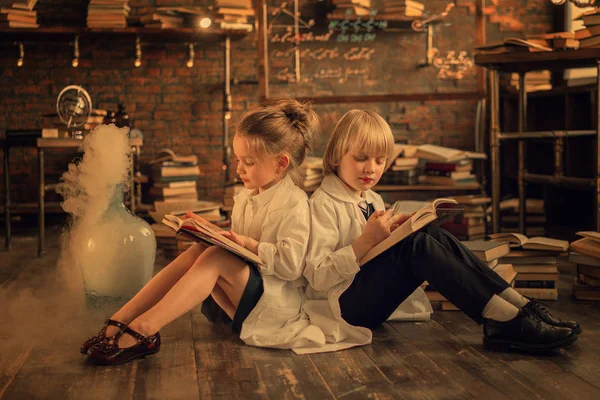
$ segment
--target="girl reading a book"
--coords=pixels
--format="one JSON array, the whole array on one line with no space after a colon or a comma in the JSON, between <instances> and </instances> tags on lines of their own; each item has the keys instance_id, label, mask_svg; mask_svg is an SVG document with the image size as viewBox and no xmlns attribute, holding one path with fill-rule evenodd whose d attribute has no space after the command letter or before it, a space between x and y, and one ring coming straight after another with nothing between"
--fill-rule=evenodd
<instances>
[{"instance_id":1,"label":"girl reading a book","mask_svg":"<svg viewBox=\"0 0 600 400\"><path fill-rule=\"evenodd\" d=\"M382 198L372 190L392 161L394 138L389 126L381 116L371 111L353 110L342 116L329 139L324 156L325 179L309 201L311 213L311 236L304 274L309 283L306 294L304 308L312 321L322 328L328 343L324 346L306 351L323 351L334 350L370 343L371 330L392 316L404 319L428 319L432 308L420 286L426 281L476 322L484 325L484 342L487 347L512 347L528 350L554 349L574 342L581 329L575 322L561 320L553 316L540 304L523 297L488 266L475 256L454 237L443 229L430 225L406 237L363 265L359 262L369 250L388 237L392 231L409 219L410 215L392 215L391 210L385 211Z\"/></svg>"},{"instance_id":2,"label":"girl reading a book","mask_svg":"<svg viewBox=\"0 0 600 400\"><path fill-rule=\"evenodd\" d=\"M324 343L324 336L318 328L309 326L308 319L301 309L305 280L302 275L308 242L310 220L307 195L294 183L293 178L310 147L318 126L317 115L311 110L292 99L250 111L242 118L233 140L233 147L237 162L237 172L245 188L235 197L231 231L221 233L237 244L259 256L262 262L250 266L239 257L218 246L195 245L183 253L161 271L135 296L109 319L98 335L88 340L82 347L82 351L98 364L117 364L156 353L160 347L159 329L203 302L202 310L210 321L225 320L246 343L257 346L284 348L304 346L311 342ZM190 218L206 223L202 218L189 214Z\"/></svg>"}]
</instances>

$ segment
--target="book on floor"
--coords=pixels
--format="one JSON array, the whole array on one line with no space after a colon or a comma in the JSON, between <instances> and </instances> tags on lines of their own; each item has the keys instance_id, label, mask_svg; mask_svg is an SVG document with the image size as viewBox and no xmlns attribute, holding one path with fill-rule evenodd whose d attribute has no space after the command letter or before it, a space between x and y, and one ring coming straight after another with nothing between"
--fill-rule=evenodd
<instances>
[{"instance_id":1,"label":"book on floor","mask_svg":"<svg viewBox=\"0 0 600 400\"><path fill-rule=\"evenodd\" d=\"M462 241L463 245L482 261L489 261L500 258L504 256L510 252L510 245L506 242L488 241L480 240L476 240L472 241Z\"/></svg>"},{"instance_id":2,"label":"book on floor","mask_svg":"<svg viewBox=\"0 0 600 400\"><path fill-rule=\"evenodd\" d=\"M264 265L264 262L257 255L229 239L220 233L221 228L207 221L205 222L190 218L182 219L174 215L165 215L162 222L177 232L193 240L205 242L209 244L215 245L227 250L243 259L256 265Z\"/></svg>"},{"instance_id":3,"label":"book on floor","mask_svg":"<svg viewBox=\"0 0 600 400\"><path fill-rule=\"evenodd\" d=\"M444 215L454 214L460 211L455 200L446 198L439 198L423 206L415 212L409 219L397 228L385 239L376 245L363 256L360 261L361 266L402 240L411 234L415 232ZM406 213L411 212L404 208L399 212Z\"/></svg>"},{"instance_id":4,"label":"book on floor","mask_svg":"<svg viewBox=\"0 0 600 400\"><path fill-rule=\"evenodd\" d=\"M566 251L569 247L568 241L561 240L544 237L533 237L529 238L522 234L510 232L512 233L497 233L489 235L491 239L499 241L506 241L512 244L515 244L527 250L541 250L558 251L562 252Z\"/></svg>"},{"instance_id":5,"label":"book on floor","mask_svg":"<svg viewBox=\"0 0 600 400\"><path fill-rule=\"evenodd\" d=\"M570 244L570 249L581 254L600 259L600 242L588 237L583 238L575 241Z\"/></svg>"}]
</instances>

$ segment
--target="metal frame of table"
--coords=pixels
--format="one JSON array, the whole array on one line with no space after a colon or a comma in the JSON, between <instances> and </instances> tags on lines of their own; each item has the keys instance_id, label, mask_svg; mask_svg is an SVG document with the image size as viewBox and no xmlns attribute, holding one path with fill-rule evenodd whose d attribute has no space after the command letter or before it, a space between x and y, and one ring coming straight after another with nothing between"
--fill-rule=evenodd
<instances>
[{"instance_id":1,"label":"metal frame of table","mask_svg":"<svg viewBox=\"0 0 600 400\"><path fill-rule=\"evenodd\" d=\"M8 251L12 248L10 187L9 158L10 148L15 147L37 147L38 158L38 256L42 257L45 253L44 247L45 241L45 209L44 202L46 190L57 186L45 184L45 175L44 158L45 150L49 150L61 148L81 148L83 144L83 140L79 139L63 138L47 138L35 137L38 133L41 137L41 130L32 130L30 131L18 131L23 136L10 136L8 130L6 138L2 140L2 146L4 150L4 175L5 237L5 247ZM129 142L133 152L131 159L132 174L131 175L131 210L135 215L136 195L134 188L134 174L136 157L139 157L140 149L143 144L143 138L130 138Z\"/></svg>"}]
</instances>

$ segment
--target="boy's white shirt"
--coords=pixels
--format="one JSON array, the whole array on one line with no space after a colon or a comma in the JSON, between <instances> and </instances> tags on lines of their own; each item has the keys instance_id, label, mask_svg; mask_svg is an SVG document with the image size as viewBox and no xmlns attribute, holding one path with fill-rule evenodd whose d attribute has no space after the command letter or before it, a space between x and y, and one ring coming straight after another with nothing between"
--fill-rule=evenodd
<instances>
[{"instance_id":1,"label":"boy's white shirt","mask_svg":"<svg viewBox=\"0 0 600 400\"><path fill-rule=\"evenodd\" d=\"M316 190L309 201L311 216L311 237L304 274L309 283L304 300L304 310L309 316L311 323L320 327L324 334L327 342L324 346L313 346L293 349L298 354L317 352L333 351L370 343L373 335L369 329L350 325L342 319L339 301L340 295L349 287L360 268L351 244L360 236L366 223L364 216L358 206L363 200L373 204L375 210L385 210L384 203L380 195L370 190L363 192L363 197L353 193L335 174L325 176L320 188ZM430 302L422 289L418 287L397 309L389 319L419 321L429 320L432 309Z\"/></svg>"},{"instance_id":2,"label":"boy's white shirt","mask_svg":"<svg viewBox=\"0 0 600 400\"><path fill-rule=\"evenodd\" d=\"M235 202L232 212L232 230L237 233L251 237L259 242L258 254L266 266L258 268L263 280L264 292L259 301L243 323L240 338L249 345L264 347L286 348L323 345L325 341L324 333L317 326L311 325L307 315L302 309L303 294L306 286L303 271L310 230L310 217L306 193L295 185L287 174L280 182L262 193L258 194L249 189L243 190L234 197ZM253 213L249 218L248 212Z\"/></svg>"}]
</instances>

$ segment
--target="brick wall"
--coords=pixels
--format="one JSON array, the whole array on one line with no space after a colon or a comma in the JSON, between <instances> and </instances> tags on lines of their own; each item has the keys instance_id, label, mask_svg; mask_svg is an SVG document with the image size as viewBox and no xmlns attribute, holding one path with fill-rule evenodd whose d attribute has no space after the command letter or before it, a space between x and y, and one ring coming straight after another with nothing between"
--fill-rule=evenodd
<instances>
[{"instance_id":1,"label":"brick wall","mask_svg":"<svg viewBox=\"0 0 600 400\"><path fill-rule=\"evenodd\" d=\"M144 132L143 154L151 155L164 146L182 153L193 152L199 155L203 174L199 181L200 197L218 200L222 192L222 127L223 43L206 43L196 47L196 60L193 68L186 68L187 50L183 43L143 43L143 62L141 68L134 68L134 38L108 37L80 43L80 62L78 68L71 68L72 48L65 40L53 44L25 43L25 64L19 69L16 65L16 48L10 43L0 42L0 136L7 129L41 128L43 124L42 114L53 112L58 93L67 85L81 84L91 95L95 108L115 110L117 103L124 103L136 127ZM476 106L474 102L458 101L446 102L432 102L368 104L369 108L378 110L390 120L398 136L407 137L414 141L424 141L469 149L473 149L473 123ZM258 104L258 86L247 82L257 81L257 54L254 34L232 44L232 77L243 83L232 87L233 109L232 128L243 111ZM521 21L529 32L542 32L551 30L552 15L548 0L487 1L489 6L497 6L497 14ZM36 201L36 154L33 149L12 149L11 157L12 198L16 201ZM39 0L37 7L40 23L47 26L83 26L86 7L76 0ZM130 0L132 15L143 13L155 6L174 5L210 5L213 0L158 0L152 1ZM327 131L345 110L364 104L317 105ZM48 175L58 176L75 155L69 152L48 153L46 161ZM516 33L501 31L505 28L498 19L488 24L487 33L489 38ZM474 39L453 37L451 23L441 45L451 48L451 40L461 41ZM437 8L447 2L435 0ZM466 16L468 6L461 11Z\"/></svg>"}]
</instances>

